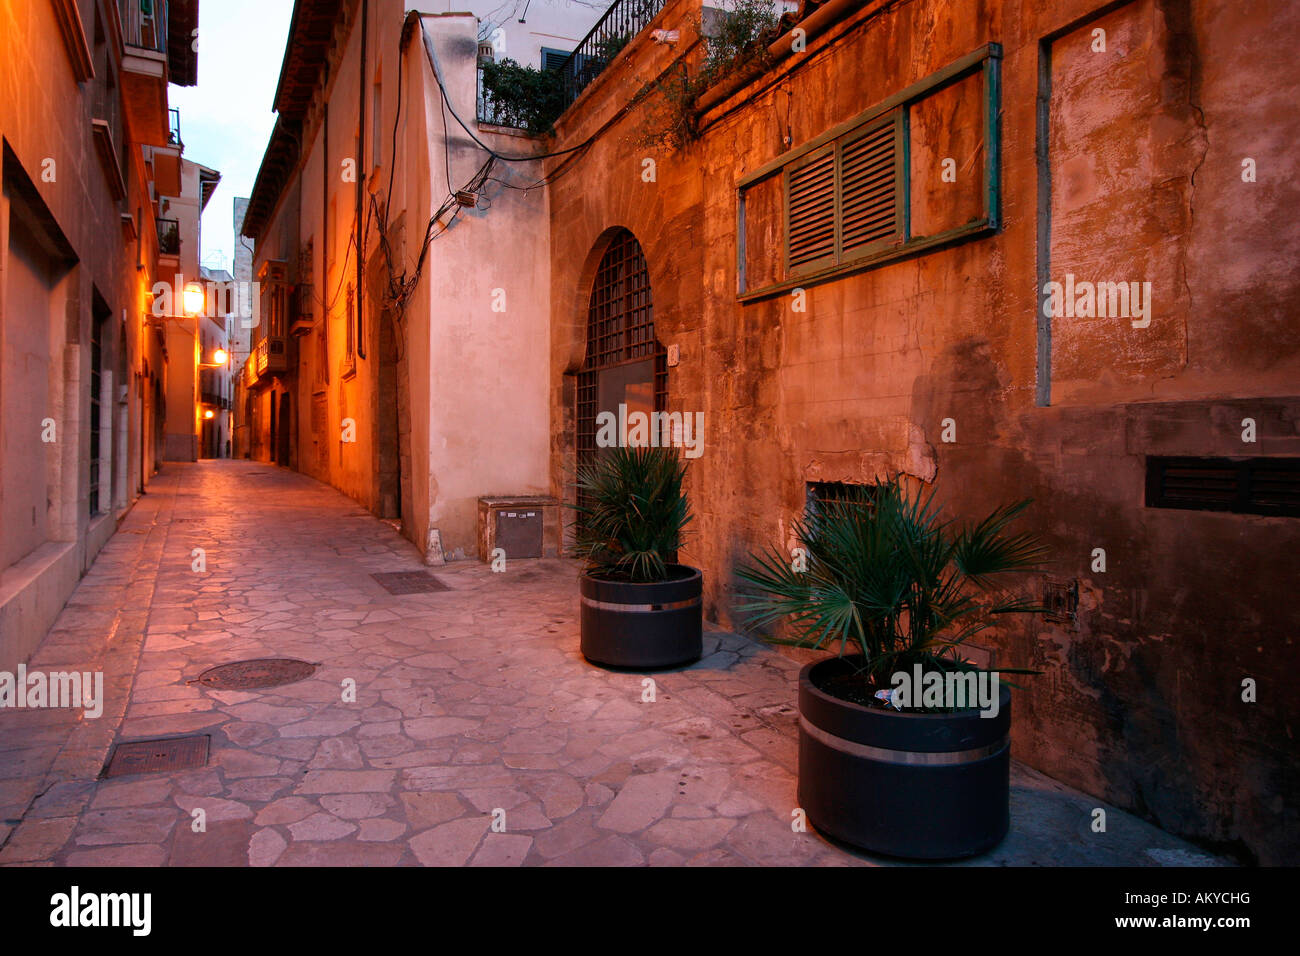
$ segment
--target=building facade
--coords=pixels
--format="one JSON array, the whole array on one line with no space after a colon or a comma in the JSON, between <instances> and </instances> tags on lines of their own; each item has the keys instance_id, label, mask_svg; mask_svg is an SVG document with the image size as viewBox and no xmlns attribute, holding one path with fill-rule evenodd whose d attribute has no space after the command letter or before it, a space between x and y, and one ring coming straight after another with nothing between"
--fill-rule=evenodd
<instances>
[{"instance_id":1,"label":"building facade","mask_svg":"<svg viewBox=\"0 0 1300 956\"><path fill-rule=\"evenodd\" d=\"M223 269L211 269L200 267L208 302L200 329L199 353L200 357L198 409L199 429L198 458L230 458L233 450L233 371L237 366L232 341L240 325L238 313L239 293L231 273Z\"/></svg>"},{"instance_id":2,"label":"building facade","mask_svg":"<svg viewBox=\"0 0 1300 956\"><path fill-rule=\"evenodd\" d=\"M154 309L166 324L168 367L166 394L165 459L177 461L194 461L201 457L218 457L203 452L203 440L210 431L205 413L214 410L217 388L212 380L215 370L214 355L217 348L224 348L226 306L201 267L201 216L221 178L217 171L182 157L180 161L179 187L174 194L162 194L159 203L167 236L174 236L161 261L175 271L162 280L171 292L171 308Z\"/></svg>"},{"instance_id":3,"label":"building facade","mask_svg":"<svg viewBox=\"0 0 1300 956\"><path fill-rule=\"evenodd\" d=\"M1296 74L1269 36L1296 34L1300 10L1288 3L1060 0L1039 4L831 0L781 30L690 99L634 95L701 72L698 3L668 0L563 114L547 150L582 149L546 160L551 220L552 489L589 448L594 415L624 389L653 388L659 408L703 415L703 451L688 470L695 529L683 559L705 570L707 617L737 626L735 566L764 545L794 546L790 526L820 489L898 476L932 490L955 518L970 518L1022 497L1034 499L1025 524L1046 537L1053 563L1023 587L1052 611L1009 621L984 643L995 663L1041 671L1017 683L1013 743L1019 759L1101 799L1144 815L1165 829L1266 863L1297 859L1294 736L1297 611L1287 598L1300 531L1300 338L1295 209ZM656 42L655 31L680 31L676 43Z\"/></svg>"},{"instance_id":4,"label":"building facade","mask_svg":"<svg viewBox=\"0 0 1300 956\"><path fill-rule=\"evenodd\" d=\"M167 84L194 85L198 76L190 32L197 26L198 0L159 0L146 9L125 0L58 0L0 6L0 137L3 141L0 210L0 459L7 463L0 477L0 670L11 670L34 649L131 502L142 492L163 456L167 361L166 328L153 314L153 283L170 280L164 257L159 196L179 192L179 127L167 106Z\"/></svg>"},{"instance_id":5,"label":"building facade","mask_svg":"<svg viewBox=\"0 0 1300 956\"><path fill-rule=\"evenodd\" d=\"M261 318L243 374L241 412L248 423L250 457L292 467L327 481L384 518L400 518L403 531L433 563L474 553L478 540L478 499L484 495L543 496L549 492L546 333L549 311L547 199L535 139L478 119L480 50L542 66L546 51L571 49L595 21L598 11L540 0L529 7L528 22L483 20L471 13L405 15L397 2L300 2L296 6L275 103L278 118L243 221L243 234L255 240L254 276L261 292ZM485 146L512 160L489 163ZM462 402L442 402L438 396L463 395Z\"/></svg>"},{"instance_id":6,"label":"building facade","mask_svg":"<svg viewBox=\"0 0 1300 956\"><path fill-rule=\"evenodd\" d=\"M1033 767L1182 836L1264 863L1298 858L1293 749L1296 612L1285 598L1300 537L1300 328L1292 319L1300 292L1293 261L1297 82L1269 35L1295 35L1300 14L1281 0L1243 9L1231 0L1057 0L1047 3L863 0L802 4L719 64L733 4L620 0L560 57L562 109L548 136L504 129L485 118L478 60L498 58L494 25L458 14L402 16L394 4L298 2L276 102L279 115L243 225L256 244L263 313L246 369L251 456L315 474L401 527L430 560L470 551L478 497L543 494L572 502L572 469L594 450L596 416L636 403L698 422L687 484L696 518L683 560L704 570L708 618L738 628L736 566L767 545L793 547L792 525L818 495L895 476L932 492L957 520L1032 497L1025 524L1048 542L1051 566L1018 584L1049 610L1006 622L973 650L997 666L1030 668L1013 710L1016 755Z\"/></svg>"}]
</instances>

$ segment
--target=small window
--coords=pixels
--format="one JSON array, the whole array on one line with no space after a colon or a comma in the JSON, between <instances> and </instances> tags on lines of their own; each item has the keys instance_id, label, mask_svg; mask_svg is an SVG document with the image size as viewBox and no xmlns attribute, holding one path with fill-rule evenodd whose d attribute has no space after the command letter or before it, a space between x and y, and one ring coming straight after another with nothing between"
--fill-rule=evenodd
<instances>
[{"instance_id":1,"label":"small window","mask_svg":"<svg viewBox=\"0 0 1300 956\"><path fill-rule=\"evenodd\" d=\"M543 47L541 50L541 70L546 71L557 70L567 60L571 52L557 49Z\"/></svg>"},{"instance_id":2,"label":"small window","mask_svg":"<svg viewBox=\"0 0 1300 956\"><path fill-rule=\"evenodd\" d=\"M1247 458L1148 457L1147 461L1146 506L1156 508L1217 511L1233 513L1300 517L1300 458Z\"/></svg>"},{"instance_id":3,"label":"small window","mask_svg":"<svg viewBox=\"0 0 1300 956\"><path fill-rule=\"evenodd\" d=\"M839 502L863 502L867 499L875 485L871 484L859 484L843 482L808 482L805 486L805 509L807 517L815 517L821 514L826 505Z\"/></svg>"}]
</instances>

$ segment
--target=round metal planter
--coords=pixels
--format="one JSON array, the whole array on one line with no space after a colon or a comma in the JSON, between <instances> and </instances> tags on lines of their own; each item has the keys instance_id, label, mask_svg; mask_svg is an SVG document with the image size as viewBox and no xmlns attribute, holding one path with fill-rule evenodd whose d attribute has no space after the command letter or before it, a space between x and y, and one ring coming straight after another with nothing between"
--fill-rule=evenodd
<instances>
[{"instance_id":1,"label":"round metal planter","mask_svg":"<svg viewBox=\"0 0 1300 956\"><path fill-rule=\"evenodd\" d=\"M580 613L581 651L590 662L609 666L635 668L662 668L692 663L700 658L702 651L702 576L699 570L681 565L669 565L670 580L652 583L632 583L599 579L585 574L580 579L581 608Z\"/></svg>"},{"instance_id":2,"label":"round metal planter","mask_svg":"<svg viewBox=\"0 0 1300 956\"><path fill-rule=\"evenodd\" d=\"M799 679L799 801L809 820L822 832L850 844L880 854L913 859L949 859L975 855L990 850L1004 838L1009 828L1010 691L1001 686L997 716L981 717L978 709L942 714L915 714L868 708L830 696L815 685L813 677L823 680L850 667L849 659L829 658L804 666Z\"/></svg>"}]
</instances>

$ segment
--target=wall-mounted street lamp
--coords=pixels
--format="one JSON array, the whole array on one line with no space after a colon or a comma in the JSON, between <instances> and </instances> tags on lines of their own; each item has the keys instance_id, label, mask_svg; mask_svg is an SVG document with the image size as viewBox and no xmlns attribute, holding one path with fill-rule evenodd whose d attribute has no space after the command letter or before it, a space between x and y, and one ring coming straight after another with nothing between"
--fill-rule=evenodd
<instances>
[{"instance_id":1,"label":"wall-mounted street lamp","mask_svg":"<svg viewBox=\"0 0 1300 956\"><path fill-rule=\"evenodd\" d=\"M213 362L207 363L199 363L199 368L215 368L225 366L229 358L229 354L225 349L217 348L213 354Z\"/></svg>"},{"instance_id":2,"label":"wall-mounted street lamp","mask_svg":"<svg viewBox=\"0 0 1300 956\"><path fill-rule=\"evenodd\" d=\"M185 313L189 316L196 316L205 312L206 300L204 289L198 283L192 283L185 286L183 293L183 306Z\"/></svg>"},{"instance_id":3,"label":"wall-mounted street lamp","mask_svg":"<svg viewBox=\"0 0 1300 956\"><path fill-rule=\"evenodd\" d=\"M210 420L215 417L215 413L213 409L206 409L203 414L204 420Z\"/></svg>"}]
</instances>

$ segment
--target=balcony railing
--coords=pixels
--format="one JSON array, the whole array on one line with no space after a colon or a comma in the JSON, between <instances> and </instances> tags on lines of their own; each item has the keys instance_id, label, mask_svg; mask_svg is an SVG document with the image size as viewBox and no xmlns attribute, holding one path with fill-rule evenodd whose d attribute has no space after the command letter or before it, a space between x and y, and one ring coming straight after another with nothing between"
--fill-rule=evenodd
<instances>
[{"instance_id":1,"label":"balcony railing","mask_svg":"<svg viewBox=\"0 0 1300 956\"><path fill-rule=\"evenodd\" d=\"M526 129L527 121L521 114L519 110L508 104L497 102L490 91L483 86L483 64L480 60L478 80L477 117L478 122L517 129Z\"/></svg>"},{"instance_id":2,"label":"balcony railing","mask_svg":"<svg viewBox=\"0 0 1300 956\"><path fill-rule=\"evenodd\" d=\"M119 0L119 9L124 41L125 45L165 54L168 50L167 15L167 0Z\"/></svg>"},{"instance_id":3,"label":"balcony railing","mask_svg":"<svg viewBox=\"0 0 1300 956\"><path fill-rule=\"evenodd\" d=\"M168 146L184 146L181 139L179 110L171 107L168 111L169 115Z\"/></svg>"},{"instance_id":4,"label":"balcony railing","mask_svg":"<svg viewBox=\"0 0 1300 956\"><path fill-rule=\"evenodd\" d=\"M254 366L259 379L269 373L282 372L287 369L287 360L284 337L272 336L263 339L258 342L254 354L255 361Z\"/></svg>"},{"instance_id":5,"label":"balcony railing","mask_svg":"<svg viewBox=\"0 0 1300 956\"><path fill-rule=\"evenodd\" d=\"M616 0L569 56L558 68L562 90L564 109L572 104L584 89L599 75L614 58L664 7L666 0Z\"/></svg>"},{"instance_id":6,"label":"balcony railing","mask_svg":"<svg viewBox=\"0 0 1300 956\"><path fill-rule=\"evenodd\" d=\"M159 252L164 255L179 256L181 243L179 232L179 220L157 217L156 222L159 247Z\"/></svg>"}]
</instances>

